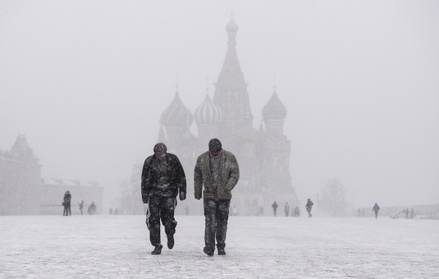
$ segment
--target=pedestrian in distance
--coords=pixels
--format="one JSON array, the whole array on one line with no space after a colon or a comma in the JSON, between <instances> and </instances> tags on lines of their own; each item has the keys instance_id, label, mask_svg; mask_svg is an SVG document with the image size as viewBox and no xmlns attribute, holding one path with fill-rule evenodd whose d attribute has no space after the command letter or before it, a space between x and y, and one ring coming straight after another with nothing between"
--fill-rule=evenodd
<instances>
[{"instance_id":1,"label":"pedestrian in distance","mask_svg":"<svg viewBox=\"0 0 439 279\"><path fill-rule=\"evenodd\" d=\"M81 215L83 215L83 211L84 201L83 200L79 203L78 204Z\"/></svg>"},{"instance_id":2,"label":"pedestrian in distance","mask_svg":"<svg viewBox=\"0 0 439 279\"><path fill-rule=\"evenodd\" d=\"M235 216L236 206L233 206L231 210L230 211L229 217L230 216Z\"/></svg>"},{"instance_id":3,"label":"pedestrian in distance","mask_svg":"<svg viewBox=\"0 0 439 279\"><path fill-rule=\"evenodd\" d=\"M276 217L276 216L278 205L275 200L273 204L272 203L273 213L274 217Z\"/></svg>"},{"instance_id":4,"label":"pedestrian in distance","mask_svg":"<svg viewBox=\"0 0 439 279\"><path fill-rule=\"evenodd\" d=\"M238 162L235 156L230 152L223 149L221 141L216 138L212 138L209 142L208 146L209 150L198 156L194 170L194 193L195 199L199 200L203 197L203 204L205 219L205 234L204 236L205 246L203 250L208 256L213 256L215 249L215 243L218 250L218 255L225 255L226 238L230 204L232 197L232 191L238 182L240 174Z\"/></svg>"},{"instance_id":5,"label":"pedestrian in distance","mask_svg":"<svg viewBox=\"0 0 439 279\"><path fill-rule=\"evenodd\" d=\"M285 216L288 217L289 215L289 210L290 208L288 203L287 201L284 207Z\"/></svg>"},{"instance_id":6,"label":"pedestrian in distance","mask_svg":"<svg viewBox=\"0 0 439 279\"><path fill-rule=\"evenodd\" d=\"M294 215L295 217L299 217L300 215L300 210L298 206L296 206L294 210Z\"/></svg>"},{"instance_id":7,"label":"pedestrian in distance","mask_svg":"<svg viewBox=\"0 0 439 279\"><path fill-rule=\"evenodd\" d=\"M372 209L372 211L374 211L375 217L377 220L378 214L378 213L380 209L379 205L376 203L375 204Z\"/></svg>"},{"instance_id":8,"label":"pedestrian in distance","mask_svg":"<svg viewBox=\"0 0 439 279\"><path fill-rule=\"evenodd\" d=\"M239 214L238 209L235 205L232 209L232 212L233 216L238 216Z\"/></svg>"},{"instance_id":9,"label":"pedestrian in distance","mask_svg":"<svg viewBox=\"0 0 439 279\"><path fill-rule=\"evenodd\" d=\"M313 203L310 199L309 197L305 206L308 213L308 217L311 218L312 216L311 212L313 204Z\"/></svg>"},{"instance_id":10,"label":"pedestrian in distance","mask_svg":"<svg viewBox=\"0 0 439 279\"><path fill-rule=\"evenodd\" d=\"M263 216L264 212L264 210L262 206L259 206L258 209L257 216Z\"/></svg>"},{"instance_id":11,"label":"pedestrian in distance","mask_svg":"<svg viewBox=\"0 0 439 279\"><path fill-rule=\"evenodd\" d=\"M93 200L92 202L88 207L87 211L89 215L92 215L96 213L96 206Z\"/></svg>"},{"instance_id":12,"label":"pedestrian in distance","mask_svg":"<svg viewBox=\"0 0 439 279\"><path fill-rule=\"evenodd\" d=\"M63 211L63 216L71 216L71 199L72 197L69 191L66 191L63 198L63 202L62 204L64 208Z\"/></svg>"},{"instance_id":13,"label":"pedestrian in distance","mask_svg":"<svg viewBox=\"0 0 439 279\"><path fill-rule=\"evenodd\" d=\"M167 248L172 249L175 243L174 235L176 231L177 222L174 217L175 208L177 204L177 194L182 202L186 197L186 180L185 173L178 157L171 153L167 153L167 148L164 143L158 142L153 149L154 154L146 158L143 167L141 178L141 193L143 203L148 205L146 216L146 224L149 230L150 236L150 242L155 249L150 254L157 255L161 254L162 248L160 232L161 229L160 220L164 227L167 238Z\"/></svg>"}]
</instances>

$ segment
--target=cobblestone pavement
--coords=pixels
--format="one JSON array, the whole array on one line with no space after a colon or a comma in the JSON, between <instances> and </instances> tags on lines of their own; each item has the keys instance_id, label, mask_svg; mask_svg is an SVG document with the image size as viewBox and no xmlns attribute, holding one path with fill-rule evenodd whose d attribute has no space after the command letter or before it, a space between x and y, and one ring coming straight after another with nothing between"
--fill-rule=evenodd
<instances>
[{"instance_id":1,"label":"cobblestone pavement","mask_svg":"<svg viewBox=\"0 0 439 279\"><path fill-rule=\"evenodd\" d=\"M203 252L204 216L176 216L178 223L174 249L170 250L166 248L166 239L162 236L164 247L161 256L150 255L153 248L150 244L143 216L117 216L111 215L80 216L76 215L71 217L55 216L0 216L0 278L282 278L439 278L439 222L435 220L414 220L382 218L347 218L339 219L276 217L230 217L226 251L228 255L208 257Z\"/></svg>"}]
</instances>

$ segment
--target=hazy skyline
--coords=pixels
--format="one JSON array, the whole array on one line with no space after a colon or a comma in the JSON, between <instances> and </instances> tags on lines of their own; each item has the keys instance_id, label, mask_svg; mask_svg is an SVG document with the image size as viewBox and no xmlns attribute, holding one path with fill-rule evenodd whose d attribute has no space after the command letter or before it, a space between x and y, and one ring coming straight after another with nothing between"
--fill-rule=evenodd
<instances>
[{"instance_id":1,"label":"hazy skyline","mask_svg":"<svg viewBox=\"0 0 439 279\"><path fill-rule=\"evenodd\" d=\"M337 177L346 188L348 200L356 206L393 205L437 203L439 196L439 1L178 1L43 1L0 1L0 150L10 150L18 133L24 134L42 165L42 177L98 181L102 186L116 189L121 181L130 179L132 165L150 155L158 137L160 115L173 99L177 87L183 103L192 111L202 102L208 90L212 97L227 47L226 26L232 15L239 28L237 35L238 58L247 83L255 127L259 128L262 108L272 95L274 87L289 112L285 122L285 133L291 141L292 149L290 160L292 181L302 202L308 197L315 198L325 181Z\"/></svg>"}]
</instances>

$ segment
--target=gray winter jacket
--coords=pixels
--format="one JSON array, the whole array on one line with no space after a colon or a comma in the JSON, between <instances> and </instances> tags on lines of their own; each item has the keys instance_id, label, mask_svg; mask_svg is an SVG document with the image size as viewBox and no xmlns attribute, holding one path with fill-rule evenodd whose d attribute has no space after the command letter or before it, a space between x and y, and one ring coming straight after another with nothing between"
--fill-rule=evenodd
<instances>
[{"instance_id":1,"label":"gray winter jacket","mask_svg":"<svg viewBox=\"0 0 439 279\"><path fill-rule=\"evenodd\" d=\"M239 179L239 166L235 156L230 152L222 149L220 161L220 180L219 186L215 189L209 165L210 155L209 151L202 154L197 158L197 160L194 171L194 194L196 199L201 199L203 190L204 198L223 199L231 199L232 197L231 191L236 185ZM204 192L203 189L203 184L204 186Z\"/></svg>"}]
</instances>

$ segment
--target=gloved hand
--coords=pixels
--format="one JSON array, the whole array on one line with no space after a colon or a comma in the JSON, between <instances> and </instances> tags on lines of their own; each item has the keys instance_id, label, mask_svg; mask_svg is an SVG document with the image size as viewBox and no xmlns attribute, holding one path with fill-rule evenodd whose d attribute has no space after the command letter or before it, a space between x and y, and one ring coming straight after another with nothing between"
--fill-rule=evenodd
<instances>
[{"instance_id":1,"label":"gloved hand","mask_svg":"<svg viewBox=\"0 0 439 279\"><path fill-rule=\"evenodd\" d=\"M149 198L148 195L144 194L142 196L143 203L146 204L149 202Z\"/></svg>"},{"instance_id":2,"label":"gloved hand","mask_svg":"<svg viewBox=\"0 0 439 279\"><path fill-rule=\"evenodd\" d=\"M182 201L186 199L186 193L181 191L179 193L179 199Z\"/></svg>"}]
</instances>

